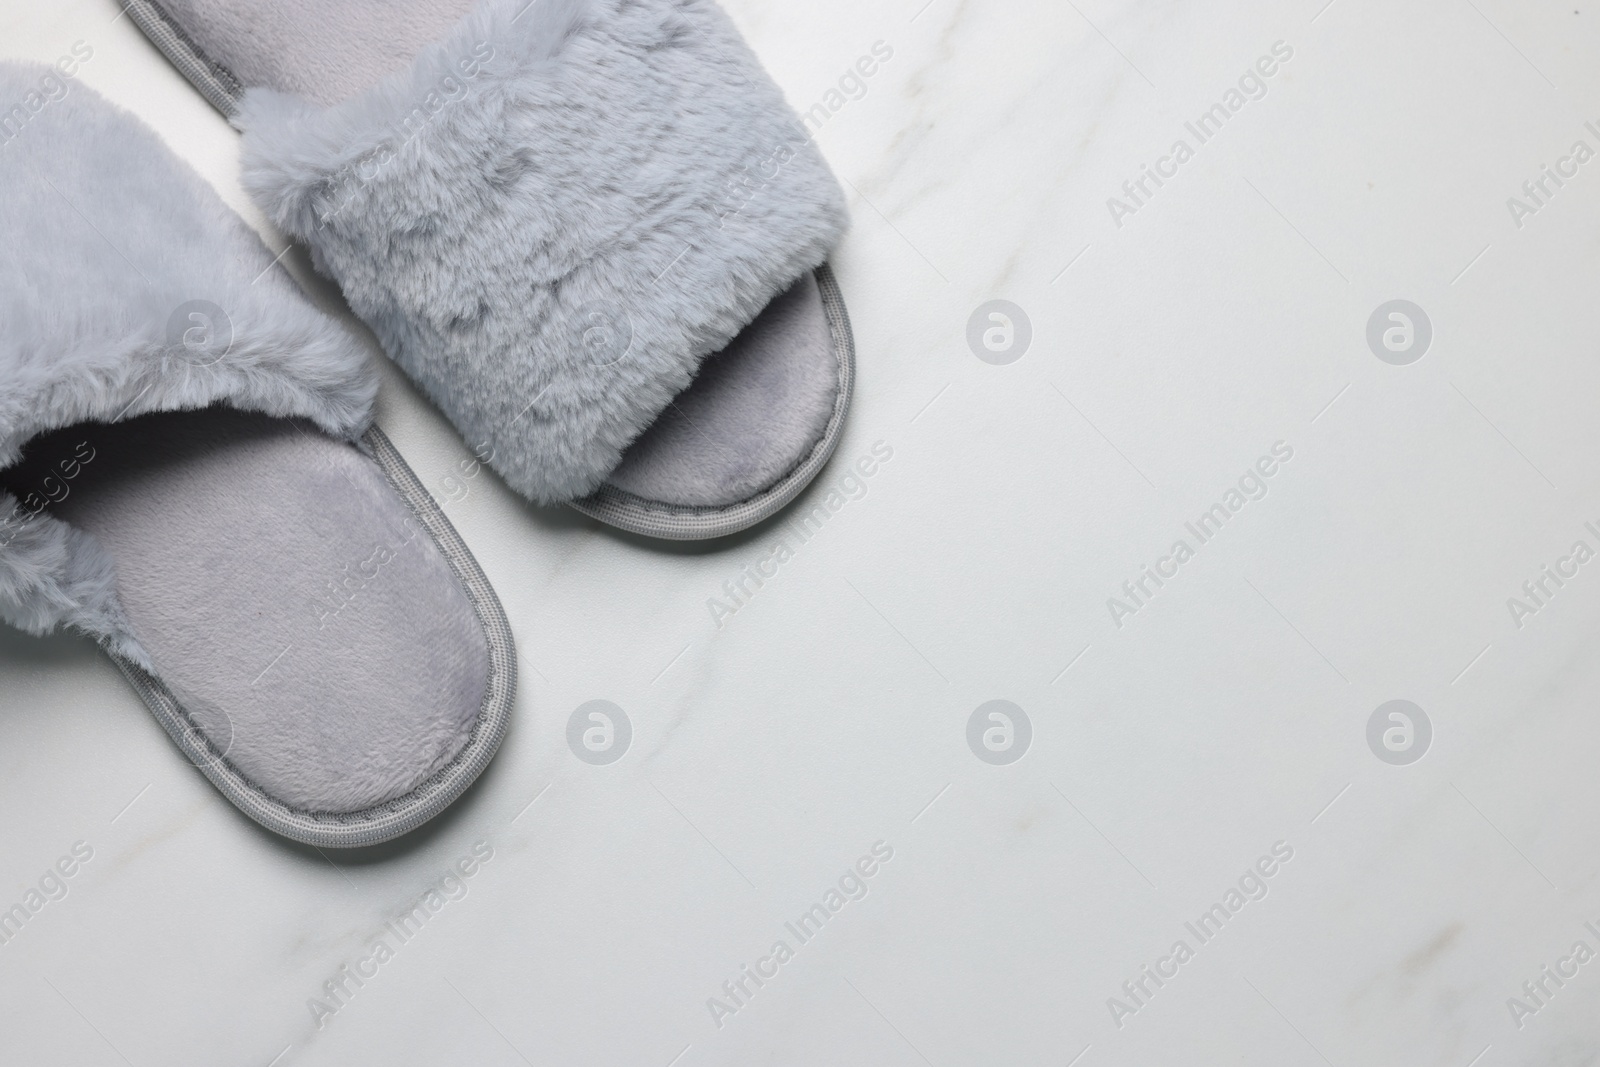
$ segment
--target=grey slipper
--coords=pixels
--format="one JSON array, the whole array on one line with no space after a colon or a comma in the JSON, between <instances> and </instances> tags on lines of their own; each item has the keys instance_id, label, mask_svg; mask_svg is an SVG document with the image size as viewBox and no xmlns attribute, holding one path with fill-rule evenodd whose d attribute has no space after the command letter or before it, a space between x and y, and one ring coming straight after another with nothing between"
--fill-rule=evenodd
<instances>
[{"instance_id":1,"label":"grey slipper","mask_svg":"<svg viewBox=\"0 0 1600 1067\"><path fill-rule=\"evenodd\" d=\"M441 811L483 771L505 733L515 680L514 650L504 615L480 568L409 468L370 419L378 382L372 361L354 337L312 306L249 228L145 126L52 68L0 63L0 98L25 102L8 119L0 162L0 231L9 251L0 261L0 619L35 634L66 626L97 638L189 760L249 817L278 834L318 846L364 846L406 833Z\"/></svg>"},{"instance_id":2,"label":"grey slipper","mask_svg":"<svg viewBox=\"0 0 1600 1067\"><path fill-rule=\"evenodd\" d=\"M843 301L824 261L846 227L842 193L809 135L713 0L130 0L127 13L191 81L243 131L243 183L275 224L302 242L395 359L515 490L540 503L567 502L601 521L651 536L695 540L736 532L777 512L815 477L839 439L851 393L854 351Z\"/></svg>"}]
</instances>

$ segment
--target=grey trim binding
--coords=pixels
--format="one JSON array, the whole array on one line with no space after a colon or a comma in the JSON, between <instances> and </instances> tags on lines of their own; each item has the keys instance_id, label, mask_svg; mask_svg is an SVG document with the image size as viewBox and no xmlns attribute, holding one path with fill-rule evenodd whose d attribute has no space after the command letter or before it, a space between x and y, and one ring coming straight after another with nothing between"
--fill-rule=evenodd
<instances>
[{"instance_id":1,"label":"grey trim binding","mask_svg":"<svg viewBox=\"0 0 1600 1067\"><path fill-rule=\"evenodd\" d=\"M163 8L152 0L126 0L123 10L148 38L224 117L231 119L238 109L238 103L244 89L235 76L222 65L211 60L168 15Z\"/></svg>"},{"instance_id":2,"label":"grey trim binding","mask_svg":"<svg viewBox=\"0 0 1600 1067\"><path fill-rule=\"evenodd\" d=\"M824 434L804 459L777 483L748 500L724 507L688 507L649 500L607 484L586 498L569 503L569 507L596 520L633 533L668 540L706 540L731 535L755 525L777 513L800 494L829 460L843 432L844 418L852 396L856 348L842 295L829 266L825 263L814 272L822 295L838 365L840 390ZM224 116L230 118L236 113L243 88L231 72L205 54L154 0L127 0L125 10L142 31Z\"/></svg>"},{"instance_id":3,"label":"grey trim binding","mask_svg":"<svg viewBox=\"0 0 1600 1067\"><path fill-rule=\"evenodd\" d=\"M486 768L506 733L518 678L514 640L504 610L482 570L442 511L383 432L374 425L362 439L366 449L439 549L466 594L484 631L489 653L489 678L478 716L466 745L449 764L401 797L362 811L346 813L315 812L292 808L275 799L244 776L209 740L159 679L114 653L111 657L185 756L235 805L261 826L292 840L319 847L351 848L377 844L400 836L426 823L454 801Z\"/></svg>"},{"instance_id":4,"label":"grey trim binding","mask_svg":"<svg viewBox=\"0 0 1600 1067\"><path fill-rule=\"evenodd\" d=\"M853 391L855 368L855 350L852 330L842 294L829 265L824 264L815 270L838 366L839 391L825 432L802 461L775 484L746 501L722 507L688 507L652 501L607 484L590 496L570 503L569 507L609 525L641 535L670 540L705 540L731 535L762 522L787 506L812 482L831 457L840 440Z\"/></svg>"}]
</instances>

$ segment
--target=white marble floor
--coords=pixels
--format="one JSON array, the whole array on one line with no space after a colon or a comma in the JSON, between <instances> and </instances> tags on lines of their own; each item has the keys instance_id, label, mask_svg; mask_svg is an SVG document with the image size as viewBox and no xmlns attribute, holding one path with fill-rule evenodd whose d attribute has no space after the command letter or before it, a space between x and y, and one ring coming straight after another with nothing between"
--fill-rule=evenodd
<instances>
[{"instance_id":1,"label":"white marble floor","mask_svg":"<svg viewBox=\"0 0 1600 1067\"><path fill-rule=\"evenodd\" d=\"M850 191L856 225L835 263L856 323L862 375L848 435L805 506L839 493L838 512L731 615L710 606L784 535L776 526L709 548L664 548L520 503L489 475L462 478L463 442L392 373L382 420L481 558L507 605L524 657L518 719L496 765L450 813L416 838L362 857L323 856L257 832L190 769L109 664L83 641L0 635L0 905L16 900L76 847L68 889L0 950L0 1062L99 1065L597 1064L1142 1065L1151 1063L1443 1067L1592 1064L1600 1054L1600 560L1600 159L1600 8L1524 0L1148 0L727 0L733 14L799 110L823 106L820 142ZM256 224L237 182L235 135L105 0L0 4L0 53L49 61L86 41L85 82L144 117ZM569 716L592 699L614 701L632 723L629 749L608 766L580 762L566 742ZM420 931L389 925L432 888L440 904Z\"/></svg>"}]
</instances>

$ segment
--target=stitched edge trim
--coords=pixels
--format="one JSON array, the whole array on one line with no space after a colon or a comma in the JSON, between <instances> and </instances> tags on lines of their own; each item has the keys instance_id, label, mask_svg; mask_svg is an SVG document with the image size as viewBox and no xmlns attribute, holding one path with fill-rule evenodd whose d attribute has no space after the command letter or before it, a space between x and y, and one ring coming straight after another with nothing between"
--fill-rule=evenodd
<instances>
[{"instance_id":1,"label":"stitched edge trim","mask_svg":"<svg viewBox=\"0 0 1600 1067\"><path fill-rule=\"evenodd\" d=\"M148 38L224 117L231 118L237 111L244 88L233 73L206 55L160 5L150 0L127 0L122 9Z\"/></svg>"},{"instance_id":2,"label":"stitched edge trim","mask_svg":"<svg viewBox=\"0 0 1600 1067\"><path fill-rule=\"evenodd\" d=\"M499 747L508 728L517 682L515 642L502 606L480 566L443 512L384 433L374 425L362 438L365 449L439 549L466 594L484 632L489 651L489 677L480 710L466 744L451 762L402 796L365 810L346 813L313 812L287 806L246 778L212 743L162 682L132 662L107 651L180 750L241 811L267 829L298 842L319 847L353 848L377 844L410 832L442 812L483 772Z\"/></svg>"},{"instance_id":3,"label":"stitched edge trim","mask_svg":"<svg viewBox=\"0 0 1600 1067\"><path fill-rule=\"evenodd\" d=\"M855 345L844 299L829 265L823 263L815 272L838 365L839 387L831 417L821 438L796 466L772 486L744 502L720 507L691 507L670 505L647 499L609 485L567 506L599 521L633 533L668 540L707 540L735 534L766 520L788 505L812 482L831 457L843 434L845 419L852 397L855 373Z\"/></svg>"}]
</instances>

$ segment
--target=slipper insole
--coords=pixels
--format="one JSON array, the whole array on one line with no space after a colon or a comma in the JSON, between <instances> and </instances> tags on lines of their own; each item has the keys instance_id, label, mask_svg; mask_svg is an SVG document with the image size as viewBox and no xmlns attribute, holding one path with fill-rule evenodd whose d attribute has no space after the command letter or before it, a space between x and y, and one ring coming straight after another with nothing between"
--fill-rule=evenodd
<instances>
[{"instance_id":1,"label":"slipper insole","mask_svg":"<svg viewBox=\"0 0 1600 1067\"><path fill-rule=\"evenodd\" d=\"M370 457L306 424L212 407L203 411L147 415L114 425L85 424L31 441L20 464L0 474L0 482L20 498L38 492L52 514L92 534L115 562L118 593L134 634L149 654L160 677L218 753L261 791L297 811L339 813L360 811L404 795L451 761L467 743L490 677L489 651L484 632L447 562Z\"/></svg>"},{"instance_id":2,"label":"slipper insole","mask_svg":"<svg viewBox=\"0 0 1600 1067\"><path fill-rule=\"evenodd\" d=\"M723 351L707 357L697 377L632 445L607 483L646 500L673 506L721 508L746 501L779 482L800 464L826 433L840 386L838 361L814 277L807 275L756 319ZM210 59L225 67L247 87L261 86L294 93L327 107L365 90L406 67L427 44L442 39L475 5L473 0L361 0L347 3L315 0L163 0L165 11ZM538 7L530 4L529 18L539 17Z\"/></svg>"},{"instance_id":3,"label":"slipper insole","mask_svg":"<svg viewBox=\"0 0 1600 1067\"><path fill-rule=\"evenodd\" d=\"M778 481L798 464L827 429L839 387L839 370L817 282L810 273L773 301L726 349L705 359L695 380L627 450L620 465L608 478L609 484L646 499L691 506L725 506L747 500Z\"/></svg>"}]
</instances>

